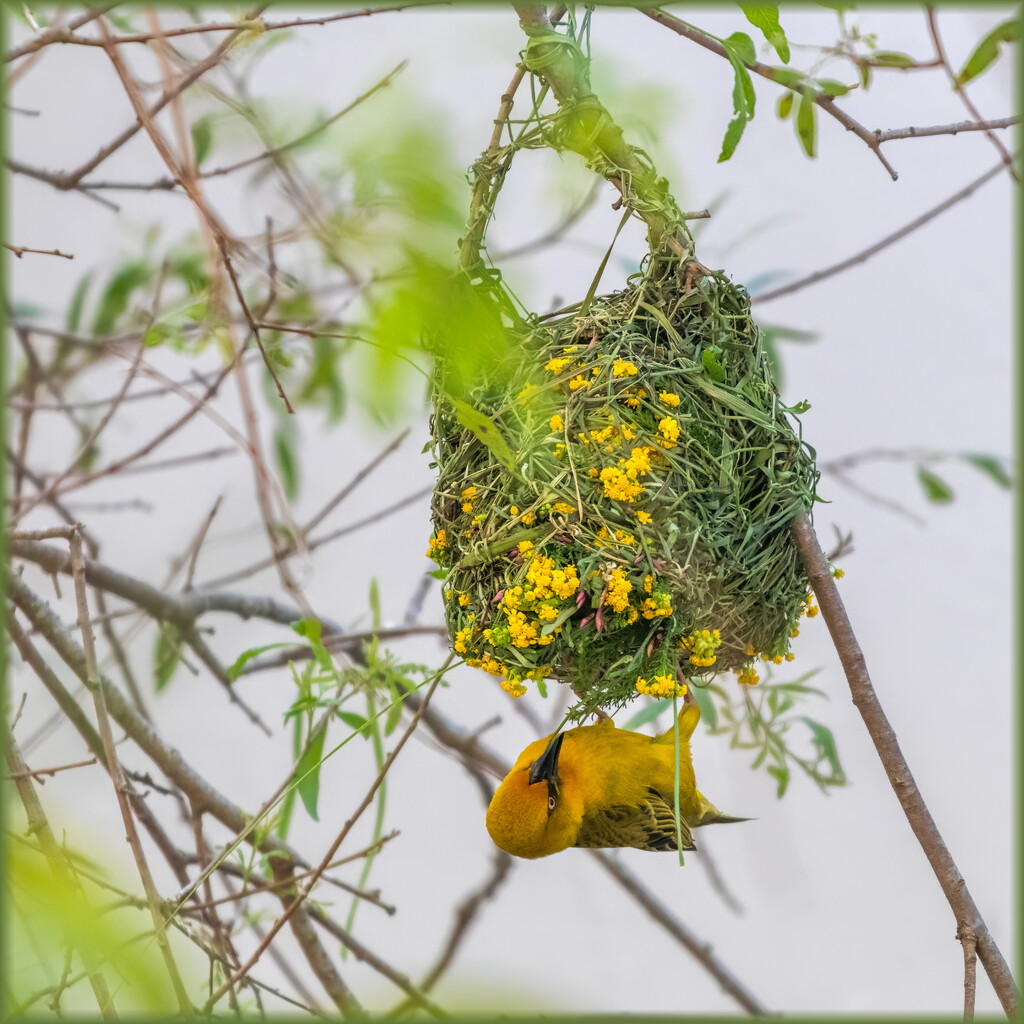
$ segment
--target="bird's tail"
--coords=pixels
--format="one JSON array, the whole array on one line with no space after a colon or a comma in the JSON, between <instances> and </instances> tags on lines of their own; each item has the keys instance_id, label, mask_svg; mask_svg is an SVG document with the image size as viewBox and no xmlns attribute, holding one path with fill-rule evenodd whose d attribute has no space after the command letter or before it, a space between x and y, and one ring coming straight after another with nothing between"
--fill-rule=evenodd
<instances>
[{"instance_id":1,"label":"bird's tail","mask_svg":"<svg viewBox=\"0 0 1024 1024\"><path fill-rule=\"evenodd\" d=\"M679 735L681 742L688 742L700 720L700 711L698 705L694 704L685 704L679 714L678 721ZM673 743L675 731L674 725L660 736L659 740L668 743Z\"/></svg>"},{"instance_id":2,"label":"bird's tail","mask_svg":"<svg viewBox=\"0 0 1024 1024\"><path fill-rule=\"evenodd\" d=\"M698 791L697 793L698 813L688 822L694 827L718 823L735 823L753 820L749 818L726 815L720 811Z\"/></svg>"}]
</instances>

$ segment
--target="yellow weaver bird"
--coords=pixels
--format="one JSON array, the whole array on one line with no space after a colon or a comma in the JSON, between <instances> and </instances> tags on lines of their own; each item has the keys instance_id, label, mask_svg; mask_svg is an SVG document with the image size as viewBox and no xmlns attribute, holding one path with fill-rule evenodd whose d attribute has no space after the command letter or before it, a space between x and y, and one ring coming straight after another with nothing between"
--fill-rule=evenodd
<instances>
[{"instance_id":1,"label":"yellow weaver bird","mask_svg":"<svg viewBox=\"0 0 1024 1024\"><path fill-rule=\"evenodd\" d=\"M674 808L675 756L674 728L656 737L616 728L609 717L593 725L580 727L529 744L492 797L485 824L492 839L503 850L520 858L539 858L573 847L629 847L652 851L669 851L678 849ZM724 815L697 790L688 742L701 716L696 704L685 704L679 715L679 797L682 850L695 849L690 829L700 825L749 820Z\"/></svg>"}]
</instances>

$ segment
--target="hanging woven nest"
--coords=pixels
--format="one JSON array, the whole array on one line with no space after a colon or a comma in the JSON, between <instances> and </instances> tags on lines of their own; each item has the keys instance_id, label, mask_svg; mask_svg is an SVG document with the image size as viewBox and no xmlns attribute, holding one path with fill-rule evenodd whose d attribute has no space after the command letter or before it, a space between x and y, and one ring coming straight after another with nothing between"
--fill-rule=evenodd
<instances>
[{"instance_id":1,"label":"hanging woven nest","mask_svg":"<svg viewBox=\"0 0 1024 1024\"><path fill-rule=\"evenodd\" d=\"M817 476L812 455L781 405L745 291L717 272L694 285L658 262L659 275L639 274L624 291L597 298L558 319L517 321L510 356L471 386L462 403L447 398L445 362L438 361L432 434L439 474L432 504L434 532L428 553L443 569L446 619L454 650L470 664L501 678L504 690L519 696L529 680L568 683L579 698L572 717L621 706L637 695L672 696L684 680L701 685L718 672L734 669L743 683L756 681L753 659L783 660L807 603L807 581L788 529L794 518L811 506Z\"/></svg>"}]
</instances>

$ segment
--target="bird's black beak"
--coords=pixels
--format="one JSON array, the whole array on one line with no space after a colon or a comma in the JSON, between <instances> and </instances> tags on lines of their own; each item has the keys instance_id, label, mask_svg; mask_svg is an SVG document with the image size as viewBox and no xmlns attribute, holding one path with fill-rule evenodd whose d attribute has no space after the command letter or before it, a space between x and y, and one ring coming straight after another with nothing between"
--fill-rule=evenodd
<instances>
[{"instance_id":1,"label":"bird's black beak","mask_svg":"<svg viewBox=\"0 0 1024 1024\"><path fill-rule=\"evenodd\" d=\"M557 785L558 777L558 760L562 743L564 739L564 733L559 733L550 743L542 755L530 766L528 780L530 785L534 785L542 781L547 781Z\"/></svg>"}]
</instances>

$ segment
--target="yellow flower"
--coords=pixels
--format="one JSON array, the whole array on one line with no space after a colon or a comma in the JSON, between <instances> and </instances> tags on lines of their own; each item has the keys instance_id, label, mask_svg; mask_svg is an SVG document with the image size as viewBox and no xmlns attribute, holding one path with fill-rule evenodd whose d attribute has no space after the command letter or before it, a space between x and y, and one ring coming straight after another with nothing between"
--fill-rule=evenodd
<instances>
[{"instance_id":1,"label":"yellow flower","mask_svg":"<svg viewBox=\"0 0 1024 1024\"><path fill-rule=\"evenodd\" d=\"M518 544L517 549L521 555L527 555L532 551L534 546L532 542L528 540L524 540Z\"/></svg>"},{"instance_id":2,"label":"yellow flower","mask_svg":"<svg viewBox=\"0 0 1024 1024\"><path fill-rule=\"evenodd\" d=\"M680 397L673 393L667 391L663 391L659 394L659 398L662 403L674 407L678 407L680 403Z\"/></svg>"},{"instance_id":3,"label":"yellow flower","mask_svg":"<svg viewBox=\"0 0 1024 1024\"><path fill-rule=\"evenodd\" d=\"M569 515L577 511L573 506L571 506L564 502L558 501L553 506L553 512L564 515Z\"/></svg>"},{"instance_id":4,"label":"yellow flower","mask_svg":"<svg viewBox=\"0 0 1024 1024\"><path fill-rule=\"evenodd\" d=\"M665 440L662 443L664 447L674 447L680 435L680 429L677 420L671 417L665 417L659 423L659 432Z\"/></svg>"},{"instance_id":5,"label":"yellow flower","mask_svg":"<svg viewBox=\"0 0 1024 1024\"><path fill-rule=\"evenodd\" d=\"M638 372L637 368L632 362L621 360L615 360L613 366L613 377L635 376Z\"/></svg>"},{"instance_id":6,"label":"yellow flower","mask_svg":"<svg viewBox=\"0 0 1024 1024\"><path fill-rule=\"evenodd\" d=\"M511 516L516 516L520 513L518 507L514 505L510 507L509 512Z\"/></svg>"},{"instance_id":7,"label":"yellow flower","mask_svg":"<svg viewBox=\"0 0 1024 1024\"><path fill-rule=\"evenodd\" d=\"M474 486L469 486L463 490L461 496L464 501L471 501L477 496L477 488Z\"/></svg>"},{"instance_id":8,"label":"yellow flower","mask_svg":"<svg viewBox=\"0 0 1024 1024\"><path fill-rule=\"evenodd\" d=\"M643 488L620 469L609 466L600 472L600 478L604 486L604 496L614 500L634 502L637 497L643 493Z\"/></svg>"},{"instance_id":9,"label":"yellow flower","mask_svg":"<svg viewBox=\"0 0 1024 1024\"><path fill-rule=\"evenodd\" d=\"M670 595L664 592L657 592L650 597L644 600L642 607L643 617L648 620L658 617L666 617L672 614L673 610Z\"/></svg>"},{"instance_id":10,"label":"yellow flower","mask_svg":"<svg viewBox=\"0 0 1024 1024\"><path fill-rule=\"evenodd\" d=\"M615 531L615 538L621 543L628 546L631 546L635 544L635 537L631 534L629 534L620 529Z\"/></svg>"},{"instance_id":11,"label":"yellow flower","mask_svg":"<svg viewBox=\"0 0 1024 1024\"><path fill-rule=\"evenodd\" d=\"M688 691L687 685L676 681L673 676L665 674L656 674L650 682L642 677L637 677L636 688L638 692L652 697L667 698L685 696Z\"/></svg>"},{"instance_id":12,"label":"yellow flower","mask_svg":"<svg viewBox=\"0 0 1024 1024\"><path fill-rule=\"evenodd\" d=\"M692 631L687 638L681 641L681 646L685 649L690 651L689 660L692 664L702 667L708 667L714 664L716 660L715 652L721 644L720 632L716 629L711 631L705 629Z\"/></svg>"},{"instance_id":13,"label":"yellow flower","mask_svg":"<svg viewBox=\"0 0 1024 1024\"><path fill-rule=\"evenodd\" d=\"M572 361L567 358L563 359L552 359L545 365L544 369L551 371L553 373L557 374L562 371L562 369Z\"/></svg>"},{"instance_id":14,"label":"yellow flower","mask_svg":"<svg viewBox=\"0 0 1024 1024\"><path fill-rule=\"evenodd\" d=\"M532 383L528 382L518 394L516 399L523 400L529 398L534 390L537 390L536 386Z\"/></svg>"},{"instance_id":15,"label":"yellow flower","mask_svg":"<svg viewBox=\"0 0 1024 1024\"><path fill-rule=\"evenodd\" d=\"M446 532L443 528L436 535L429 538L429 545L426 556L437 561L436 553L442 550L446 547Z\"/></svg>"},{"instance_id":16,"label":"yellow flower","mask_svg":"<svg viewBox=\"0 0 1024 1024\"><path fill-rule=\"evenodd\" d=\"M571 379L569 383L570 389L574 391L583 388L589 387L590 382L581 375L578 375Z\"/></svg>"},{"instance_id":17,"label":"yellow flower","mask_svg":"<svg viewBox=\"0 0 1024 1024\"><path fill-rule=\"evenodd\" d=\"M470 597L468 593L461 593L459 596L459 606L467 606L470 602Z\"/></svg>"},{"instance_id":18,"label":"yellow flower","mask_svg":"<svg viewBox=\"0 0 1024 1024\"><path fill-rule=\"evenodd\" d=\"M628 596L632 589L632 585L621 568L615 568L608 579L608 589L604 603L610 607L616 612L621 612L625 610L630 602Z\"/></svg>"},{"instance_id":19,"label":"yellow flower","mask_svg":"<svg viewBox=\"0 0 1024 1024\"><path fill-rule=\"evenodd\" d=\"M784 659L788 662L794 661L796 655L792 652L787 652Z\"/></svg>"},{"instance_id":20,"label":"yellow flower","mask_svg":"<svg viewBox=\"0 0 1024 1024\"><path fill-rule=\"evenodd\" d=\"M537 612L538 618L545 621L551 621L557 618L558 610L554 606L545 604L540 607Z\"/></svg>"},{"instance_id":21,"label":"yellow flower","mask_svg":"<svg viewBox=\"0 0 1024 1024\"><path fill-rule=\"evenodd\" d=\"M756 685L759 681L759 676L752 666L748 666L738 673L738 683L745 685Z\"/></svg>"},{"instance_id":22,"label":"yellow flower","mask_svg":"<svg viewBox=\"0 0 1024 1024\"><path fill-rule=\"evenodd\" d=\"M651 594L653 585L653 575L646 575L644 581L644 589L646 593Z\"/></svg>"},{"instance_id":23,"label":"yellow flower","mask_svg":"<svg viewBox=\"0 0 1024 1024\"><path fill-rule=\"evenodd\" d=\"M588 470L588 474L591 479L595 478L600 474L597 468L592 466Z\"/></svg>"},{"instance_id":24,"label":"yellow flower","mask_svg":"<svg viewBox=\"0 0 1024 1024\"><path fill-rule=\"evenodd\" d=\"M525 686L521 682L504 679L501 684L501 689L509 694L512 698L518 698L524 695L527 691Z\"/></svg>"},{"instance_id":25,"label":"yellow flower","mask_svg":"<svg viewBox=\"0 0 1024 1024\"><path fill-rule=\"evenodd\" d=\"M522 520L521 520L524 525L530 525L534 523L536 519L536 514L532 511L526 511L522 516Z\"/></svg>"},{"instance_id":26,"label":"yellow flower","mask_svg":"<svg viewBox=\"0 0 1024 1024\"><path fill-rule=\"evenodd\" d=\"M470 502L464 502L462 506L462 511L467 514L473 511L473 504Z\"/></svg>"},{"instance_id":27,"label":"yellow flower","mask_svg":"<svg viewBox=\"0 0 1024 1024\"><path fill-rule=\"evenodd\" d=\"M744 651L744 655L748 657L753 657L756 653L753 644L748 644Z\"/></svg>"},{"instance_id":28,"label":"yellow flower","mask_svg":"<svg viewBox=\"0 0 1024 1024\"><path fill-rule=\"evenodd\" d=\"M636 512L637 519L643 524L649 524L652 520L650 515L646 512L641 510Z\"/></svg>"},{"instance_id":29,"label":"yellow flower","mask_svg":"<svg viewBox=\"0 0 1024 1024\"><path fill-rule=\"evenodd\" d=\"M560 414L554 414L549 421L549 426L552 431L556 432L564 429L562 420Z\"/></svg>"}]
</instances>

